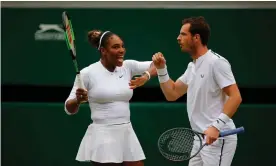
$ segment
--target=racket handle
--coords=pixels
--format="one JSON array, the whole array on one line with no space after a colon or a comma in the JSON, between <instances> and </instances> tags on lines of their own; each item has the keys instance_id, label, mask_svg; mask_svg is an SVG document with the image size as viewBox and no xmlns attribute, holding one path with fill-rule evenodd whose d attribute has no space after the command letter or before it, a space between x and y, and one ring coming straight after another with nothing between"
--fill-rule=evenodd
<instances>
[{"instance_id":1,"label":"racket handle","mask_svg":"<svg viewBox=\"0 0 276 166\"><path fill-rule=\"evenodd\" d=\"M244 131L244 127L241 127L231 130L220 132L220 137L223 137L231 135L243 133Z\"/></svg>"},{"instance_id":2,"label":"racket handle","mask_svg":"<svg viewBox=\"0 0 276 166\"><path fill-rule=\"evenodd\" d=\"M77 84L78 88L85 89L85 87L82 79L80 74L77 74L76 76L77 80Z\"/></svg>"}]
</instances>

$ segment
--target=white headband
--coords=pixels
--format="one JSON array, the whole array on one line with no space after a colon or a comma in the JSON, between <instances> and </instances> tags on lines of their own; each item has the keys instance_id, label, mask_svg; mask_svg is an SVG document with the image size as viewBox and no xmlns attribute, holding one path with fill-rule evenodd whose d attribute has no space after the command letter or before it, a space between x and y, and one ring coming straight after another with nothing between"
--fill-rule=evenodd
<instances>
[{"instance_id":1,"label":"white headband","mask_svg":"<svg viewBox=\"0 0 276 166\"><path fill-rule=\"evenodd\" d=\"M105 31L100 38L98 49L99 50L100 50L102 39L106 33L111 32L109 31Z\"/></svg>"}]
</instances>

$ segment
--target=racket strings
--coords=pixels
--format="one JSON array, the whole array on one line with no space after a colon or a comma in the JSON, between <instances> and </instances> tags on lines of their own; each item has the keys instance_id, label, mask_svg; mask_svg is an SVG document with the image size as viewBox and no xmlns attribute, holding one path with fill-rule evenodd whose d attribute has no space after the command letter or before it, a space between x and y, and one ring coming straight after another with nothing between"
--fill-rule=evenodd
<instances>
[{"instance_id":1,"label":"racket strings","mask_svg":"<svg viewBox=\"0 0 276 166\"><path fill-rule=\"evenodd\" d=\"M160 146L161 144L160 150L162 154L163 155L167 158L174 161L178 161L185 160L190 158L193 147L195 134L192 131L188 130L184 130L178 129L176 130L172 130L169 132L168 132L161 137L160 138Z\"/></svg>"}]
</instances>

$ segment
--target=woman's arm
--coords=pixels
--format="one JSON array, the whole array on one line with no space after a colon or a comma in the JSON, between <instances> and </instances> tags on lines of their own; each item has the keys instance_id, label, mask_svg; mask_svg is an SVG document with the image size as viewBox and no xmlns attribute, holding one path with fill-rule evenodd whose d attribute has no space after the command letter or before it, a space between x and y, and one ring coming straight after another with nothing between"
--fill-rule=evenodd
<instances>
[{"instance_id":1,"label":"woman's arm","mask_svg":"<svg viewBox=\"0 0 276 166\"><path fill-rule=\"evenodd\" d=\"M84 103L88 101L88 94L87 90L89 87L89 82L90 80L87 74L87 68L84 68L81 72L81 77L83 81L85 89L78 88L78 80L79 80L76 76L75 80L74 85L71 91L69 96L65 102L64 107L65 111L68 115L72 115L77 113L80 105L82 103Z\"/></svg>"},{"instance_id":2,"label":"woman's arm","mask_svg":"<svg viewBox=\"0 0 276 166\"><path fill-rule=\"evenodd\" d=\"M157 74L157 73L156 69L152 61L141 61L131 60L127 60L123 63L127 63L127 67L130 69L131 73L131 77L135 76L136 75L140 75L139 77L135 77L132 81L131 79L129 84L131 89L134 89L143 85L152 77L156 76Z\"/></svg>"}]
</instances>

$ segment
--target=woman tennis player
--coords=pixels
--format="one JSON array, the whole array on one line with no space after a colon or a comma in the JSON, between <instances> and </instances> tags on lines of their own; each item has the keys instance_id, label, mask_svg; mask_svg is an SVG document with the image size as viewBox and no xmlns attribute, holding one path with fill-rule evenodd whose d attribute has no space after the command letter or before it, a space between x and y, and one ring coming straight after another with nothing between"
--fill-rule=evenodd
<instances>
[{"instance_id":1,"label":"woman tennis player","mask_svg":"<svg viewBox=\"0 0 276 166\"><path fill-rule=\"evenodd\" d=\"M88 66L81 70L81 77L84 83L85 89L81 89L77 87L76 80L69 96L65 103L65 109L66 113L71 115L77 113L81 103L88 101L91 111L91 118L94 122L89 125L80 145L76 158L76 160L91 162L96 166L144 166L143 161L145 157L144 153L130 122L130 110L129 101L133 94L133 89L144 84L146 79L147 80L156 75L156 70L151 60L149 61L140 62L133 60L124 60L126 50L122 39L117 35L109 31L103 32L99 30L93 30L88 33L88 38L91 45L99 50L101 56L99 61ZM131 78L136 75L141 75L143 76L134 80L130 83Z\"/></svg>"}]
</instances>

